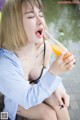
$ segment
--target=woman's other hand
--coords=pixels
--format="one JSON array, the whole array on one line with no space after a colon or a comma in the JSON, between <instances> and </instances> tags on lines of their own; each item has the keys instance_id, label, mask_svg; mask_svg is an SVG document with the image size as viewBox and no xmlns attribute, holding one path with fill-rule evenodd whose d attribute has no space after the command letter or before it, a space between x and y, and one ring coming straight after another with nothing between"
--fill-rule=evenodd
<instances>
[{"instance_id":1,"label":"woman's other hand","mask_svg":"<svg viewBox=\"0 0 80 120\"><path fill-rule=\"evenodd\" d=\"M56 108L57 107L61 109L62 108L67 107L65 108L69 107L69 96L59 85L58 87L55 91L49 98L45 99L45 101L44 102L49 105L53 108Z\"/></svg>"},{"instance_id":2,"label":"woman's other hand","mask_svg":"<svg viewBox=\"0 0 80 120\"><path fill-rule=\"evenodd\" d=\"M65 107L69 107L69 95L59 87L58 87L54 93L55 96L59 104L60 108L60 109Z\"/></svg>"}]
</instances>

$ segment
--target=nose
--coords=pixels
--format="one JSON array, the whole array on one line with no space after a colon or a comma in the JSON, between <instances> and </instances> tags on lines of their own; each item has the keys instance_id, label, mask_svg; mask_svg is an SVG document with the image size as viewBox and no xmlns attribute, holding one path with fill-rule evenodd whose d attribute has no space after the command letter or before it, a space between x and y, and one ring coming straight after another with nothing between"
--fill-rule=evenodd
<instances>
[{"instance_id":1,"label":"nose","mask_svg":"<svg viewBox=\"0 0 80 120\"><path fill-rule=\"evenodd\" d=\"M36 24L37 26L42 25L43 25L43 21L41 20L42 19L37 16L36 20Z\"/></svg>"}]
</instances>

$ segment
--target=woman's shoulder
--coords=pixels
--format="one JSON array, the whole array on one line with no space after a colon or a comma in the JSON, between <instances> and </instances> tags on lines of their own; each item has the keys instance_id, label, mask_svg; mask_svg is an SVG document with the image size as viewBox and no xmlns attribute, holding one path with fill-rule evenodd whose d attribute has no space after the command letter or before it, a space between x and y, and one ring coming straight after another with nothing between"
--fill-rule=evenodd
<instances>
[{"instance_id":1,"label":"woman's shoulder","mask_svg":"<svg viewBox=\"0 0 80 120\"><path fill-rule=\"evenodd\" d=\"M1 63L3 61L7 62L8 60L10 64L10 60L11 61L18 63L19 62L18 58L15 53L9 50L2 48L0 48L0 59Z\"/></svg>"},{"instance_id":2,"label":"woman's shoulder","mask_svg":"<svg viewBox=\"0 0 80 120\"><path fill-rule=\"evenodd\" d=\"M6 70L6 73L10 71L17 70L20 66L19 60L18 59L14 53L5 49L1 48L0 49L0 72L3 73L1 71L5 72Z\"/></svg>"},{"instance_id":3,"label":"woman's shoulder","mask_svg":"<svg viewBox=\"0 0 80 120\"><path fill-rule=\"evenodd\" d=\"M11 81L14 81L12 82L17 81L23 81L24 80L25 82L24 75L24 74L20 63L17 59L15 55L9 51L4 50L0 50L0 76L1 80L0 78L0 83L4 81L5 81L6 84Z\"/></svg>"}]
</instances>

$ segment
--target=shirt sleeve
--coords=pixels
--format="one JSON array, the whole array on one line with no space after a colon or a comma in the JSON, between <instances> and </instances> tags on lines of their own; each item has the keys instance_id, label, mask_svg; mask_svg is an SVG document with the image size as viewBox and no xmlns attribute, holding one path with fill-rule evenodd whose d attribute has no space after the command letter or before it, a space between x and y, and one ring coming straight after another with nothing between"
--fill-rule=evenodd
<instances>
[{"instance_id":1,"label":"shirt sleeve","mask_svg":"<svg viewBox=\"0 0 80 120\"><path fill-rule=\"evenodd\" d=\"M62 80L61 79L59 86L65 93L66 91L66 90L63 84ZM42 77L47 71L48 71L50 66L48 64L48 67L44 69Z\"/></svg>"},{"instance_id":2,"label":"shirt sleeve","mask_svg":"<svg viewBox=\"0 0 80 120\"><path fill-rule=\"evenodd\" d=\"M25 80L23 76L20 72L20 67L18 67L12 60L11 62L7 60L2 60L2 63L0 60L0 90L3 94L17 103L22 106L26 109L30 108L31 107L41 103L41 102L45 100L44 99L49 97L56 89L60 83L61 79L61 78L57 76L58 77L53 76L52 74L47 71L45 75L41 78L38 84L34 85L33 86L29 84L29 82Z\"/></svg>"}]
</instances>

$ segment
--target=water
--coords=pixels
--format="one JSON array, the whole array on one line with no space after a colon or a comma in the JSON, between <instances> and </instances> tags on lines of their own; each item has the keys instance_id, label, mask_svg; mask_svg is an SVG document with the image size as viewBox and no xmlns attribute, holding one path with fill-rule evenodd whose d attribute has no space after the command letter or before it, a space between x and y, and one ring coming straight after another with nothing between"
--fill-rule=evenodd
<instances>
[{"instance_id":1,"label":"water","mask_svg":"<svg viewBox=\"0 0 80 120\"><path fill-rule=\"evenodd\" d=\"M77 61L74 69L71 71L67 73L66 74L66 75L63 74L64 79L71 79L75 81L76 81L76 77L77 78L79 82L80 78L80 14L79 7L80 9L79 5L68 5L70 4L62 5L57 3L57 0L48 0L50 1L47 0L43 1L43 4L45 8L44 10L45 18L47 24L49 29L50 34L56 39L60 41L64 46L68 48L70 52L72 52L75 56ZM54 55L53 56L54 58Z\"/></svg>"}]
</instances>

